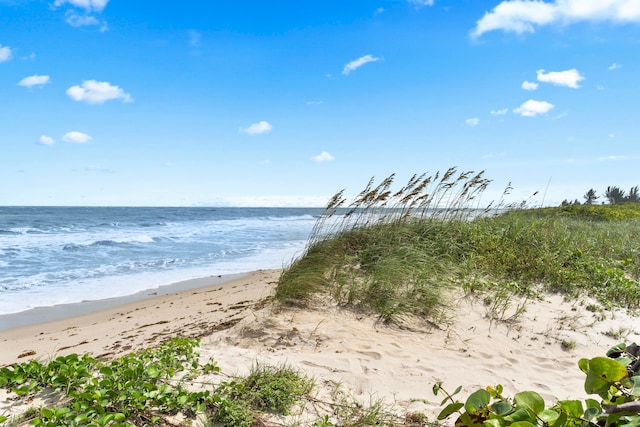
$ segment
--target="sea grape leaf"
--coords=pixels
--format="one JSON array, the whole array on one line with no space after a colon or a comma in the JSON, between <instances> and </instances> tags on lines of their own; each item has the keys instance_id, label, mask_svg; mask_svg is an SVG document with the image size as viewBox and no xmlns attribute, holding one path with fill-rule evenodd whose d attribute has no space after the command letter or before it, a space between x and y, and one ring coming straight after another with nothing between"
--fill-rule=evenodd
<instances>
[{"instance_id":1,"label":"sea grape leaf","mask_svg":"<svg viewBox=\"0 0 640 427\"><path fill-rule=\"evenodd\" d=\"M492 410L495 414L500 415L505 415L509 413L513 410L513 406L508 402L506 401L496 401L492 406Z\"/></svg>"},{"instance_id":2,"label":"sea grape leaf","mask_svg":"<svg viewBox=\"0 0 640 427\"><path fill-rule=\"evenodd\" d=\"M619 363L623 366L626 367L632 363L633 361L633 360L627 357L617 357L619 358L615 358L614 360Z\"/></svg>"},{"instance_id":3,"label":"sea grape leaf","mask_svg":"<svg viewBox=\"0 0 640 427\"><path fill-rule=\"evenodd\" d=\"M588 420L591 420L597 417L601 412L598 408L592 407L588 408L587 408L584 414L584 418Z\"/></svg>"},{"instance_id":4,"label":"sea grape leaf","mask_svg":"<svg viewBox=\"0 0 640 427\"><path fill-rule=\"evenodd\" d=\"M544 425L554 425L559 418L560 418L561 412L555 411L557 410L546 409L538 414L539 418L546 424Z\"/></svg>"},{"instance_id":5,"label":"sea grape leaf","mask_svg":"<svg viewBox=\"0 0 640 427\"><path fill-rule=\"evenodd\" d=\"M517 409L512 413L504 417L503 420L507 423L513 423L518 421L522 421L531 420L532 418L530 414L526 409L520 408L518 409Z\"/></svg>"},{"instance_id":6,"label":"sea grape leaf","mask_svg":"<svg viewBox=\"0 0 640 427\"><path fill-rule=\"evenodd\" d=\"M574 418L581 418L584 413L582 402L578 400L565 400L563 401L559 401L558 404L562 410L564 410L566 413Z\"/></svg>"},{"instance_id":7,"label":"sea grape leaf","mask_svg":"<svg viewBox=\"0 0 640 427\"><path fill-rule=\"evenodd\" d=\"M579 368L582 372L586 374L588 372L589 366L589 359L588 359L583 358L579 360L578 365Z\"/></svg>"},{"instance_id":8,"label":"sea grape leaf","mask_svg":"<svg viewBox=\"0 0 640 427\"><path fill-rule=\"evenodd\" d=\"M627 387L630 389L629 394L636 397L640 397L640 376L635 375L637 376L630 377L628 380L629 384Z\"/></svg>"},{"instance_id":9,"label":"sea grape leaf","mask_svg":"<svg viewBox=\"0 0 640 427\"><path fill-rule=\"evenodd\" d=\"M613 358L617 358L618 357L623 353L624 353L627 347L625 343L620 343L612 347L607 351L606 356Z\"/></svg>"},{"instance_id":10,"label":"sea grape leaf","mask_svg":"<svg viewBox=\"0 0 640 427\"><path fill-rule=\"evenodd\" d=\"M495 418L491 419L488 419L483 422L484 426L489 427L502 427L502 426L499 419Z\"/></svg>"},{"instance_id":11,"label":"sea grape leaf","mask_svg":"<svg viewBox=\"0 0 640 427\"><path fill-rule=\"evenodd\" d=\"M567 413L565 412L560 412L558 418L554 423L550 424L549 423L549 427L561 427L566 425L568 418Z\"/></svg>"},{"instance_id":12,"label":"sea grape leaf","mask_svg":"<svg viewBox=\"0 0 640 427\"><path fill-rule=\"evenodd\" d=\"M587 377L584 386L585 391L589 394L600 394L605 392L609 389L610 385L621 380L627 376L627 372L624 366L613 360L603 357L596 357L588 361Z\"/></svg>"},{"instance_id":13,"label":"sea grape leaf","mask_svg":"<svg viewBox=\"0 0 640 427\"><path fill-rule=\"evenodd\" d=\"M488 405L490 401L490 393L484 389L480 389L470 395L467 399L464 405L466 412L471 413L475 413Z\"/></svg>"},{"instance_id":14,"label":"sea grape leaf","mask_svg":"<svg viewBox=\"0 0 640 427\"><path fill-rule=\"evenodd\" d=\"M441 411L437 417L438 420L442 420L446 418L455 412L459 411L464 405L464 404L460 402L456 402L448 405Z\"/></svg>"},{"instance_id":15,"label":"sea grape leaf","mask_svg":"<svg viewBox=\"0 0 640 427\"><path fill-rule=\"evenodd\" d=\"M536 415L542 412L545 408L545 404L544 400L538 393L531 391L526 391L518 393L514 396L514 401L517 407L523 408L529 411L532 415Z\"/></svg>"},{"instance_id":16,"label":"sea grape leaf","mask_svg":"<svg viewBox=\"0 0 640 427\"><path fill-rule=\"evenodd\" d=\"M589 410L596 410L598 415L602 413L602 409L601 404L597 401L593 399L586 399L585 401L587 409L587 411L585 411L585 415Z\"/></svg>"}]
</instances>

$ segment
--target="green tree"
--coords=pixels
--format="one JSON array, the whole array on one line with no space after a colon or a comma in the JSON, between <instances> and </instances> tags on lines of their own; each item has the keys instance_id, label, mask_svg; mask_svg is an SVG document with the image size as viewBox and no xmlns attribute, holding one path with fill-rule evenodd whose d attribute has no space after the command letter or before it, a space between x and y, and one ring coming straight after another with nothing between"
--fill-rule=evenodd
<instances>
[{"instance_id":1,"label":"green tree","mask_svg":"<svg viewBox=\"0 0 640 427\"><path fill-rule=\"evenodd\" d=\"M615 186L608 186L606 191L604 194L605 198L609 201L610 204L619 203L626 201L625 191L619 187Z\"/></svg>"},{"instance_id":2,"label":"green tree","mask_svg":"<svg viewBox=\"0 0 640 427\"><path fill-rule=\"evenodd\" d=\"M584 196L583 196L585 200L585 204L590 205L594 204L595 202L599 197L594 189L589 189L585 194Z\"/></svg>"},{"instance_id":3,"label":"green tree","mask_svg":"<svg viewBox=\"0 0 640 427\"><path fill-rule=\"evenodd\" d=\"M640 202L640 188L637 186L635 186L630 189L628 196L626 197L626 201L633 202Z\"/></svg>"}]
</instances>

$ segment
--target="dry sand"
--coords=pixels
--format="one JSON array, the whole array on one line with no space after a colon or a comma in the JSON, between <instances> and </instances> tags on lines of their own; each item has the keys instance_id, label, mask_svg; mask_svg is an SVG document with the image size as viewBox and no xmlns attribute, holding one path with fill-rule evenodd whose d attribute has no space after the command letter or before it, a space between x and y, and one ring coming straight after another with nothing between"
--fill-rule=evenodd
<instances>
[{"instance_id":1,"label":"dry sand","mask_svg":"<svg viewBox=\"0 0 640 427\"><path fill-rule=\"evenodd\" d=\"M518 301L512 301L509 309L500 315L503 320L492 318L491 307L484 303L481 296L462 296L452 301L447 319L435 326L408 320L400 326L388 326L372 317L327 304L305 309L276 309L262 301L273 292L279 274L278 270L254 272L224 283L145 299L72 318L0 331L0 366L35 359L46 360L57 355L90 352L99 357L111 357L159 342L171 336L197 336L202 338L202 361L216 360L225 374L246 374L254 363L288 364L317 379L320 400L327 399L337 383L346 394L366 404L380 398L400 414L419 410L432 417L438 412L440 397L434 397L430 388L440 380L450 392L462 384L461 398L481 387L503 384L506 396L525 390L536 390L551 404L560 399L587 397L582 391L584 378L577 366L579 358L600 356L618 342L640 342L640 318L621 311L593 310L593 300L565 301L559 296L547 296L540 300L526 300L526 310L514 321L504 321L517 309ZM19 413L21 403L8 401L0 393L0 414ZM317 419L321 412L308 415L307 420Z\"/></svg>"}]
</instances>

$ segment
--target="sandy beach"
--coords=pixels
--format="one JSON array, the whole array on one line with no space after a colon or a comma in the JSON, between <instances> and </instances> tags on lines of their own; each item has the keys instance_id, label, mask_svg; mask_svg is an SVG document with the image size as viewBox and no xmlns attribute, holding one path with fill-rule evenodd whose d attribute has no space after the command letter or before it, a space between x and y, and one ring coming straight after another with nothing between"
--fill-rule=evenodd
<instances>
[{"instance_id":1,"label":"sandy beach","mask_svg":"<svg viewBox=\"0 0 640 427\"><path fill-rule=\"evenodd\" d=\"M440 381L451 391L461 384L463 397L481 387L503 384L506 396L525 390L538 391L550 405L560 399L587 397L582 391L584 378L577 365L579 358L600 356L618 342L640 342L640 318L621 310L594 310L595 302L587 300L566 301L559 295L548 295L538 300L512 301L510 307L499 316L477 294L452 298L447 316L436 325L408 318L399 325L391 326L379 322L377 318L320 302L309 308L277 308L265 301L274 291L280 270L264 270L229 278L204 278L181 289L109 306L81 315L0 330L0 367L33 359L45 361L59 355L90 352L95 356L110 358L178 336L201 337L201 360L216 360L222 371L230 375L247 373L254 362L274 364L286 363L315 378L319 397L328 396L338 383L355 399L365 403L381 399L401 414L418 410L432 417L439 411L439 399L430 392L434 383ZM0 414L15 414L21 411L20 402L6 400L6 393L0 395ZM526 308L515 320L508 320L520 303Z\"/></svg>"}]
</instances>

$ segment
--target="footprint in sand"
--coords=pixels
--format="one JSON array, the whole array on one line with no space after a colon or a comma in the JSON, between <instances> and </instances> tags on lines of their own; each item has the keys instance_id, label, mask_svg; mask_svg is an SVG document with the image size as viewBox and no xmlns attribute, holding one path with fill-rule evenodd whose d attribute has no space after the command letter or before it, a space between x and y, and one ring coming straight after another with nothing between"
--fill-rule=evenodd
<instances>
[{"instance_id":1,"label":"footprint in sand","mask_svg":"<svg viewBox=\"0 0 640 427\"><path fill-rule=\"evenodd\" d=\"M374 360L378 360L382 359L382 355L380 353L373 351L358 351L358 353L369 357L370 358Z\"/></svg>"}]
</instances>

